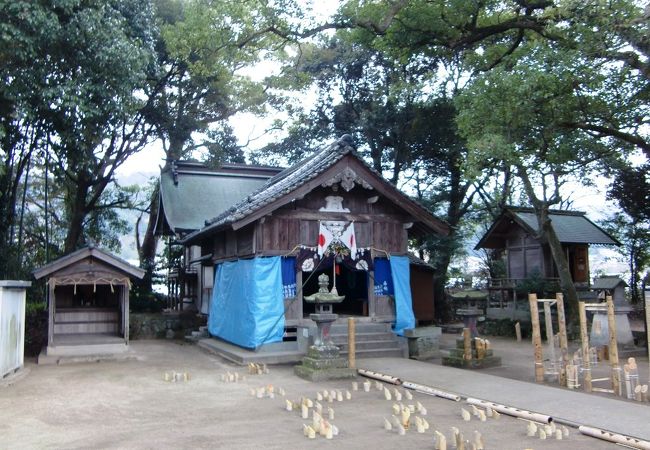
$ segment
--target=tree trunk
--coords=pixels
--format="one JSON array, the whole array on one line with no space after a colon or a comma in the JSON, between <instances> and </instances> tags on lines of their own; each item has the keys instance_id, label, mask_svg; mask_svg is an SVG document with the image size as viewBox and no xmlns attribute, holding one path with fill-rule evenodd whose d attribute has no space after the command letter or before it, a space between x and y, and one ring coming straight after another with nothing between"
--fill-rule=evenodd
<instances>
[{"instance_id":1,"label":"tree trunk","mask_svg":"<svg viewBox=\"0 0 650 450\"><path fill-rule=\"evenodd\" d=\"M72 201L68 206L69 210L69 219L67 232L64 244L64 254L70 253L77 249L83 241L83 225L87 212L86 200L89 188L87 184L80 181L78 183L71 186L74 190Z\"/></svg>"},{"instance_id":2,"label":"tree trunk","mask_svg":"<svg viewBox=\"0 0 650 450\"><path fill-rule=\"evenodd\" d=\"M526 168L521 165L517 165L518 174L523 183L527 195L534 209L538 223L539 233L538 237L541 242L548 244L554 262L560 279L560 286L565 296L567 309L567 315L571 324L577 322L578 304L578 296L569 268L568 262L558 237L553 228L549 215L550 206L560 201L560 197L556 194L549 200L545 200L539 199L536 195Z\"/></svg>"},{"instance_id":3,"label":"tree trunk","mask_svg":"<svg viewBox=\"0 0 650 450\"><path fill-rule=\"evenodd\" d=\"M567 300L566 304L567 308L567 314L571 323L577 322L578 304L578 295L569 268L565 253L548 217L548 208L543 214L536 211L539 226L543 236L545 236L558 272L561 288L564 293ZM544 223L541 222L543 219Z\"/></svg>"},{"instance_id":4,"label":"tree trunk","mask_svg":"<svg viewBox=\"0 0 650 450\"><path fill-rule=\"evenodd\" d=\"M138 250L140 262L140 267L145 270L145 274L140 284L144 293L152 293L153 275L155 268L155 259L158 239L154 234L154 229L158 213L159 199L159 185L156 185L151 197L149 212L149 218L146 230L140 246Z\"/></svg>"}]
</instances>

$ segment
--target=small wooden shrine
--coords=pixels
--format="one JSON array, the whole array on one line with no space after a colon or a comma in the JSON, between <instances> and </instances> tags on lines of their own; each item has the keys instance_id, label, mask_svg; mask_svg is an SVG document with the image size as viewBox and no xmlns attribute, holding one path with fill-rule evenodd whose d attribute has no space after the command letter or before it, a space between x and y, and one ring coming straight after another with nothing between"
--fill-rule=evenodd
<instances>
[{"instance_id":1,"label":"small wooden shrine","mask_svg":"<svg viewBox=\"0 0 650 450\"><path fill-rule=\"evenodd\" d=\"M81 356L123 352L128 349L129 337L129 293L132 278L142 279L144 271L107 252L91 246L76 251L60 258L34 271L35 279L47 278L48 330L48 341L43 356Z\"/></svg>"}]
</instances>

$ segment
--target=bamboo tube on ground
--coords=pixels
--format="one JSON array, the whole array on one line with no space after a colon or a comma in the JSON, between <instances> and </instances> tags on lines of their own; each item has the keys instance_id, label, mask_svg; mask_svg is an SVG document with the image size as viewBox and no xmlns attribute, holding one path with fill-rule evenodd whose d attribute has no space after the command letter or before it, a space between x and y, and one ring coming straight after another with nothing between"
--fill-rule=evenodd
<instances>
[{"instance_id":1,"label":"bamboo tube on ground","mask_svg":"<svg viewBox=\"0 0 650 450\"><path fill-rule=\"evenodd\" d=\"M566 368L569 363L568 344L565 315L563 295L562 293L557 293L556 295L558 318L559 342L562 360L560 370L560 383L563 387L567 385L567 379Z\"/></svg>"},{"instance_id":2,"label":"bamboo tube on ground","mask_svg":"<svg viewBox=\"0 0 650 450\"><path fill-rule=\"evenodd\" d=\"M591 365L591 361L589 347L589 339L587 331L587 324L585 304L584 302L579 302L579 313L580 327L581 341L582 355L584 374L584 388L586 392L592 392Z\"/></svg>"},{"instance_id":3,"label":"bamboo tube on ground","mask_svg":"<svg viewBox=\"0 0 650 450\"><path fill-rule=\"evenodd\" d=\"M471 405L479 406L485 408L491 407L490 408L504 414L540 423L550 424L554 419L550 416L525 410L505 405L495 403L484 400L473 398L467 398L466 402Z\"/></svg>"},{"instance_id":4,"label":"bamboo tube on ground","mask_svg":"<svg viewBox=\"0 0 650 450\"><path fill-rule=\"evenodd\" d=\"M541 335L539 321L539 314L536 294L533 293L529 294L529 299L532 327L532 338L534 349L535 381L540 383L544 381L544 369L542 359Z\"/></svg>"},{"instance_id":5,"label":"bamboo tube on ground","mask_svg":"<svg viewBox=\"0 0 650 450\"><path fill-rule=\"evenodd\" d=\"M356 369L356 346L355 323L354 318L349 317L348 320L348 367L352 369Z\"/></svg>"},{"instance_id":6,"label":"bamboo tube on ground","mask_svg":"<svg viewBox=\"0 0 650 450\"><path fill-rule=\"evenodd\" d=\"M619 362L617 342L616 327L615 314L612 296L606 296L609 334L609 360L612 367L612 387L616 395L622 395L621 382L621 368Z\"/></svg>"},{"instance_id":7,"label":"bamboo tube on ground","mask_svg":"<svg viewBox=\"0 0 650 450\"><path fill-rule=\"evenodd\" d=\"M579 431L583 434L593 437L638 449L645 450L650 450L650 442L643 440L615 433L592 427L584 426L579 426Z\"/></svg>"}]
</instances>

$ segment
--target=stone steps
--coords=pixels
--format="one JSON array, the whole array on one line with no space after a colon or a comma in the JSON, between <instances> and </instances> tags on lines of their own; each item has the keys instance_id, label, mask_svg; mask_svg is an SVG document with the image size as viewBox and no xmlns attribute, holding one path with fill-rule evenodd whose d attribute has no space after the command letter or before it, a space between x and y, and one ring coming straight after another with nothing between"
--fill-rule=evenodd
<instances>
[{"instance_id":1,"label":"stone steps","mask_svg":"<svg viewBox=\"0 0 650 450\"><path fill-rule=\"evenodd\" d=\"M408 351L396 335L392 332L390 323L355 323L355 355L357 359L384 357L408 357ZM332 340L340 349L341 356L347 358L348 354L348 329L347 324L336 324L331 327L330 334Z\"/></svg>"}]
</instances>

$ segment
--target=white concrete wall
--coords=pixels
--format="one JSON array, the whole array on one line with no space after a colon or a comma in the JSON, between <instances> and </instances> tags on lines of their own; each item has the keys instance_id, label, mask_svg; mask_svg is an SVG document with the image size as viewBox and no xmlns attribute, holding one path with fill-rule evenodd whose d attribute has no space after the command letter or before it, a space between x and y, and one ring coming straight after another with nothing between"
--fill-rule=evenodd
<instances>
[{"instance_id":1,"label":"white concrete wall","mask_svg":"<svg viewBox=\"0 0 650 450\"><path fill-rule=\"evenodd\" d=\"M0 283L0 378L22 367L24 363L25 315L25 286L12 286L6 281Z\"/></svg>"}]
</instances>

